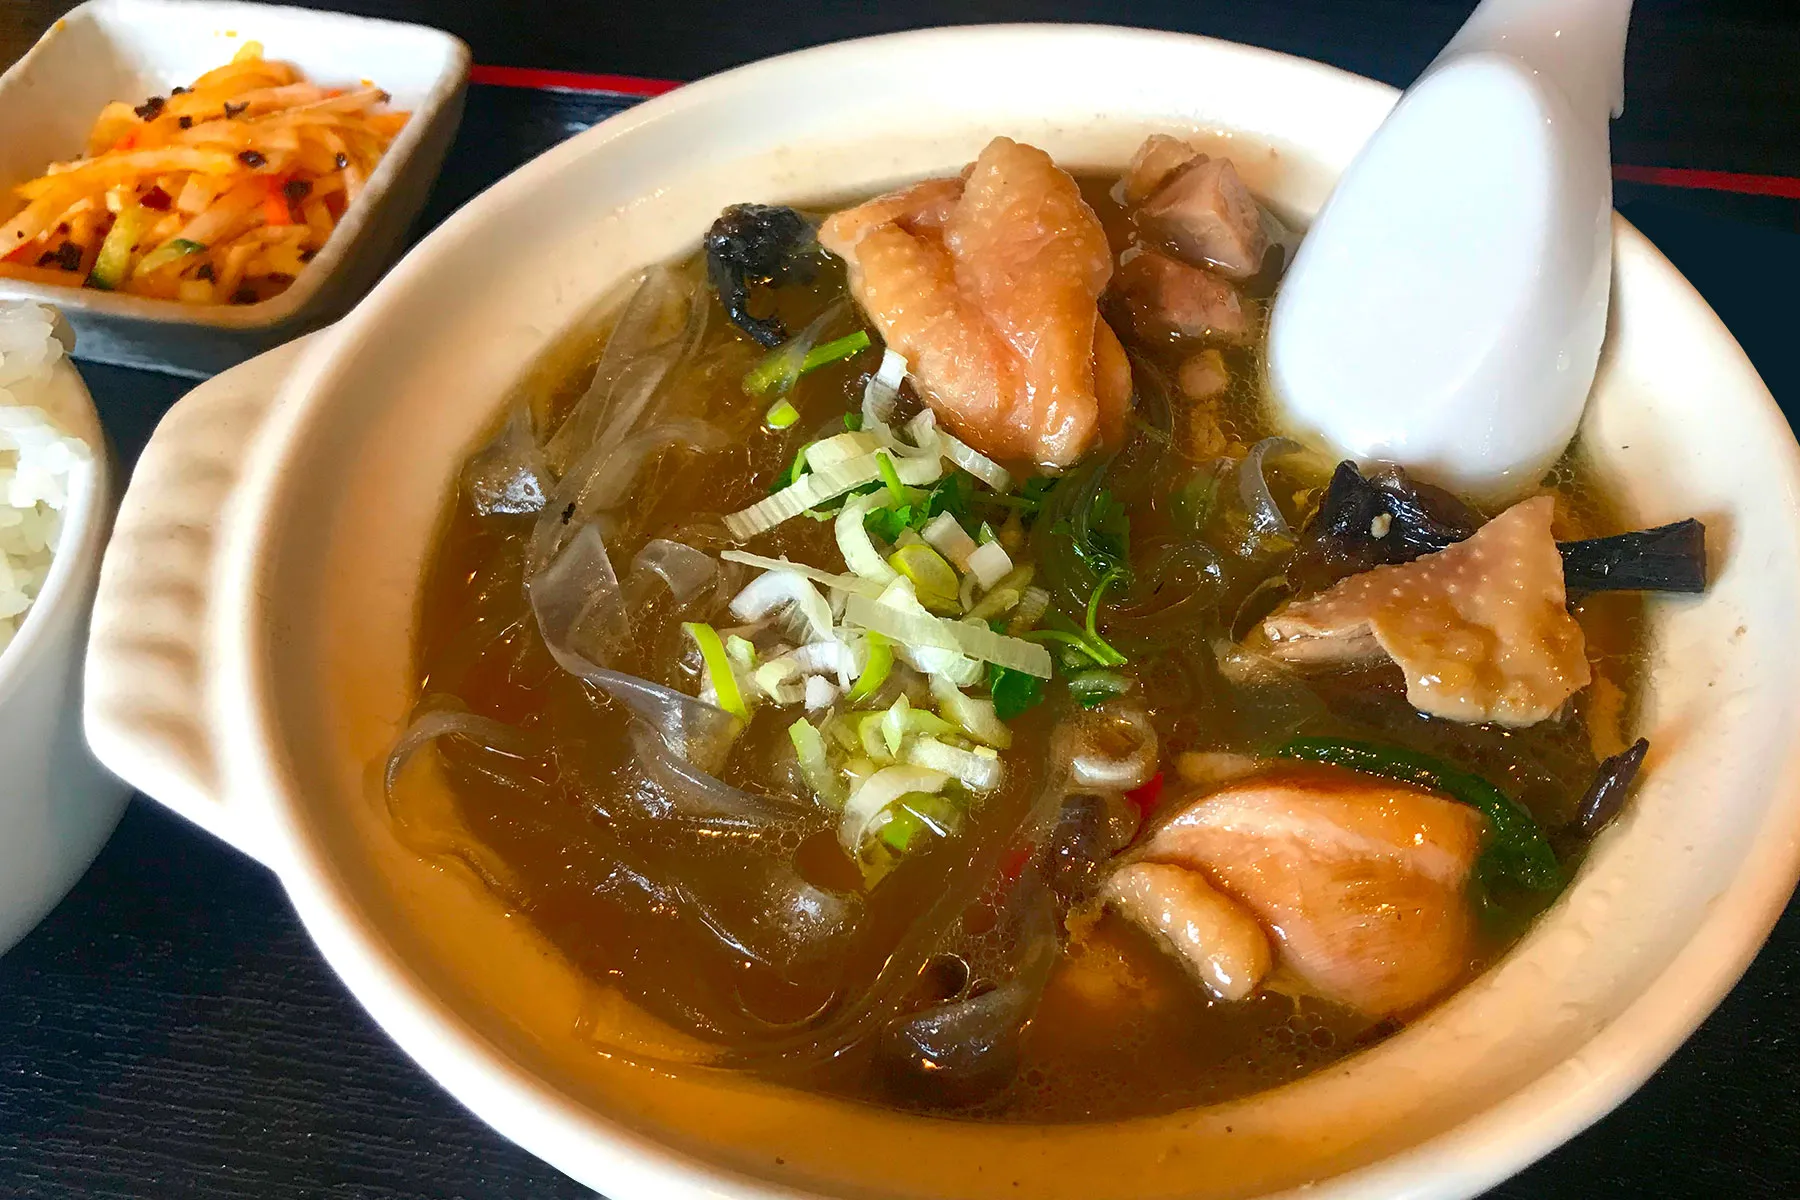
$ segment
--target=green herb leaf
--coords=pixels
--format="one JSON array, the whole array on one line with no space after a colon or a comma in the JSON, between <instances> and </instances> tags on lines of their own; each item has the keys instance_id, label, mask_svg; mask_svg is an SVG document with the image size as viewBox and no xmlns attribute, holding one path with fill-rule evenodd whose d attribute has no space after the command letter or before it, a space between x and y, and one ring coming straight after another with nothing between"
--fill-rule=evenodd
<instances>
[{"instance_id":1,"label":"green herb leaf","mask_svg":"<svg viewBox=\"0 0 1800 1200\"><path fill-rule=\"evenodd\" d=\"M1010 720L1043 701L1043 681L1027 673L992 664L988 664L988 680L990 695L997 716L1002 720Z\"/></svg>"}]
</instances>

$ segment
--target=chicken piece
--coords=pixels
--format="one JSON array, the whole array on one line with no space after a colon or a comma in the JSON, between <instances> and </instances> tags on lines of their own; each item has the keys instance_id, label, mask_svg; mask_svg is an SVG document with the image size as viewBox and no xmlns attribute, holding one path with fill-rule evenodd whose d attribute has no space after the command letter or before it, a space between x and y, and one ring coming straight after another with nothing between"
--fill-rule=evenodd
<instances>
[{"instance_id":1,"label":"chicken piece","mask_svg":"<svg viewBox=\"0 0 1800 1200\"><path fill-rule=\"evenodd\" d=\"M1102 899L1121 915L1159 938L1208 989L1227 1002L1241 1000L1252 994L1271 968L1272 958L1267 935L1244 908L1209 885L1201 874L1185 867L1163 863L1141 862L1128 865L1110 875L1103 888Z\"/></svg>"},{"instance_id":2,"label":"chicken piece","mask_svg":"<svg viewBox=\"0 0 1800 1200\"><path fill-rule=\"evenodd\" d=\"M1233 343L1246 341L1252 321L1235 286L1213 274L1154 251L1141 251L1122 263L1116 284L1139 335L1151 340L1172 334L1193 338L1205 337Z\"/></svg>"},{"instance_id":3,"label":"chicken piece","mask_svg":"<svg viewBox=\"0 0 1800 1200\"><path fill-rule=\"evenodd\" d=\"M1248 279L1259 273L1269 244L1260 209L1229 160L1200 158L1174 172L1137 211L1137 226L1149 237L1165 244L1176 256L1192 264L1207 266L1236 281Z\"/></svg>"},{"instance_id":4,"label":"chicken piece","mask_svg":"<svg viewBox=\"0 0 1800 1200\"><path fill-rule=\"evenodd\" d=\"M1207 157L1181 138L1156 133L1145 140L1134 155L1122 179L1121 195L1126 206L1136 206L1153 194L1175 171L1197 160L1202 161Z\"/></svg>"},{"instance_id":5,"label":"chicken piece","mask_svg":"<svg viewBox=\"0 0 1800 1200\"><path fill-rule=\"evenodd\" d=\"M1391 658L1405 671L1408 700L1421 712L1458 721L1524 727L1550 716L1591 680L1581 628L1567 611L1561 557L1550 528L1555 501L1542 495L1516 504L1461 542L1403 565L1382 566L1343 580L1316 597L1293 603L1268 618L1263 625L1274 655L1288 662L1344 664Z\"/></svg>"},{"instance_id":6,"label":"chicken piece","mask_svg":"<svg viewBox=\"0 0 1800 1200\"><path fill-rule=\"evenodd\" d=\"M1120 437L1131 395L1130 364L1117 338L1099 317L1097 301L1111 274L1112 258L1104 231L1071 177L1040 150L998 137L985 148L963 179L932 180L833 215L819 229L820 244L847 261L852 293L890 347L907 358L914 387L951 430L990 457L1063 467L1079 459L1096 439Z\"/></svg>"},{"instance_id":7,"label":"chicken piece","mask_svg":"<svg viewBox=\"0 0 1800 1200\"><path fill-rule=\"evenodd\" d=\"M1282 964L1324 995L1374 1017L1413 1011L1456 983L1472 959L1475 926L1465 888L1484 835L1485 821L1477 811L1419 788L1329 767L1294 767L1241 780L1190 803L1143 844L1143 859L1204 872L1219 889L1249 908L1276 937Z\"/></svg>"}]
</instances>

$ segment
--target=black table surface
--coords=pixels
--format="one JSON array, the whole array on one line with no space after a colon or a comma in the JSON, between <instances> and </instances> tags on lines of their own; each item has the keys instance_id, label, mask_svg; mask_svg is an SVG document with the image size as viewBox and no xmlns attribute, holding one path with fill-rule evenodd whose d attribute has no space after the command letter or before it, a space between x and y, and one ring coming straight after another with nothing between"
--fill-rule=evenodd
<instances>
[{"instance_id":1,"label":"black table surface","mask_svg":"<svg viewBox=\"0 0 1800 1200\"><path fill-rule=\"evenodd\" d=\"M583 1190L480 1125L397 1051L317 957L273 876L140 797L90 871L48 921L0 961L0 1197L464 1198L580 1196ZM447 26L471 43L478 63L683 79L814 42L933 23L1008 20L1086 20L1190 30L1276 47L1402 84L1466 16L1471 0L1117 0L914 0L882 6L804 0L782 7L676 0L627 7L552 0L347 0L323 5ZM1637 1095L1595 1127L1490 1194L1510 1200L1575 1197L1800 1196L1800 1061L1791 1030L1800 977L1800 906L1793 907L1725 1004ZM1800 178L1800 4L1793 0L1638 0L1628 67L1628 112L1615 128L1615 159L1624 165ZM1687 274L1736 334L1784 406L1800 403L1793 356L1800 257L1800 201L1731 191L1620 184L1619 205ZM630 97L478 85L420 233L496 178L555 141L631 103ZM164 411L190 384L167 376L92 365L83 368L123 459L131 462ZM11 60L57 12L42 0L0 0L0 63ZM1687 180L1795 194L1776 180Z\"/></svg>"}]
</instances>

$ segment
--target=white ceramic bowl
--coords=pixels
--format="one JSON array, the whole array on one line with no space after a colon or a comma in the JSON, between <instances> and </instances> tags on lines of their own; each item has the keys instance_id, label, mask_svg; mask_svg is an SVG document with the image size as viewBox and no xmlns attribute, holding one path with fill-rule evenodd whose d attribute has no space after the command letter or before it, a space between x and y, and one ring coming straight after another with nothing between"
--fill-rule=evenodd
<instances>
[{"instance_id":1,"label":"white ceramic bowl","mask_svg":"<svg viewBox=\"0 0 1800 1200\"><path fill-rule=\"evenodd\" d=\"M92 458L72 471L59 544L45 583L12 642L0 654L0 791L0 952L4 952L50 911L81 875L116 825L131 790L98 765L87 748L82 731L80 671L101 558L113 516L114 494L108 450L93 402L73 365L65 358L54 367L51 385L40 401L63 429L85 440Z\"/></svg>"},{"instance_id":2,"label":"white ceramic bowl","mask_svg":"<svg viewBox=\"0 0 1800 1200\"><path fill-rule=\"evenodd\" d=\"M629 271L689 249L723 204L849 194L959 167L998 132L1041 144L1068 166L1120 166L1147 131L1181 128L1217 138L1255 188L1291 214L1307 216L1395 99L1392 89L1301 60L1198 38L1093 27L936 30L823 48L734 71L649 102L557 148L482 196L420 246L337 328L211 383L182 403L146 451L105 567L90 659L88 729L104 762L273 867L329 962L397 1042L457 1097L503 1133L614 1200L760 1196L1135 1198L1470 1196L1591 1123L1645 1079L1720 998L1750 960L1795 883L1800 827L1800 716L1790 672L1800 628L1800 454L1779 412L1731 337L1673 269L1631 227L1618 223L1613 328L1582 437L1640 525L1699 514L1718 553L1708 596L1655 601L1644 731L1656 750L1628 813L1602 836L1573 886L1505 961L1394 1039L1288 1087L1223 1106L1113 1124L1003 1127L905 1116L703 1071L649 1072L595 1055L577 1027L581 1018L624 1029L632 1020L452 863L420 857L400 842L380 796L378 768L415 697L411 637L422 568L463 459L533 361ZM151 586L168 600L152 612L134 598Z\"/></svg>"},{"instance_id":3,"label":"white ceramic bowl","mask_svg":"<svg viewBox=\"0 0 1800 1200\"><path fill-rule=\"evenodd\" d=\"M97 115L111 101L163 95L227 61L248 41L261 41L268 56L295 64L309 80L328 86L374 80L392 95L394 106L414 113L325 247L284 293L254 305L187 305L172 301L0 278L0 299L29 299L56 305L69 317L83 358L198 376L210 375L335 319L353 304L389 262L424 203L460 118L469 67L468 47L449 34L419 26L334 13L220 0L87 0L58 20L31 50L0 77L0 192L40 175L48 164L79 154Z\"/></svg>"}]
</instances>

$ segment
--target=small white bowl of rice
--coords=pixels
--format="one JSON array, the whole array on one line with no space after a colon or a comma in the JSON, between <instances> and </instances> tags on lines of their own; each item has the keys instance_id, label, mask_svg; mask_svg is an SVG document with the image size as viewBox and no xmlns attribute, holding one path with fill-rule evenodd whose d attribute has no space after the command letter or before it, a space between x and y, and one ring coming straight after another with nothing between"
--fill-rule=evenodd
<instances>
[{"instance_id":1,"label":"small white bowl of rice","mask_svg":"<svg viewBox=\"0 0 1800 1200\"><path fill-rule=\"evenodd\" d=\"M114 498L107 447L91 397L67 355L71 338L55 309L33 303L0 303L0 781L0 953L15 943L57 903L91 862L121 814L130 789L95 763L82 733L80 671L101 556L113 515Z\"/></svg>"}]
</instances>

